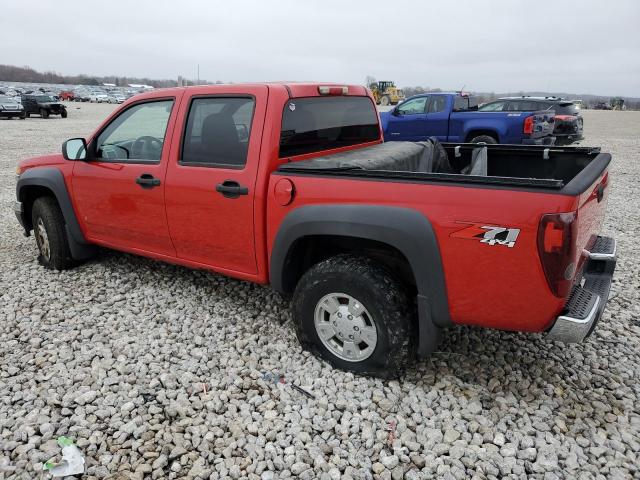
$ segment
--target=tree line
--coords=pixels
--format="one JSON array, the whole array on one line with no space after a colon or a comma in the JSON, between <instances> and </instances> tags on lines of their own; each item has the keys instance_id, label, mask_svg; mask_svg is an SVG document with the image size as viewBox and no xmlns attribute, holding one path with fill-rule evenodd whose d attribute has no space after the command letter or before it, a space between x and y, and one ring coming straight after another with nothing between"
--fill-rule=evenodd
<instances>
[{"instance_id":1,"label":"tree line","mask_svg":"<svg viewBox=\"0 0 640 480\"><path fill-rule=\"evenodd\" d=\"M10 82L35 83L69 84L84 85L101 85L104 83L112 83L118 86L126 86L129 84L142 84L149 85L159 88L177 86L177 81L167 79L161 80L157 80L146 78L122 77L114 76L91 76L83 74L77 75L64 75L51 71L39 72L28 66L21 67L9 65L0 65L0 80Z\"/></svg>"}]
</instances>

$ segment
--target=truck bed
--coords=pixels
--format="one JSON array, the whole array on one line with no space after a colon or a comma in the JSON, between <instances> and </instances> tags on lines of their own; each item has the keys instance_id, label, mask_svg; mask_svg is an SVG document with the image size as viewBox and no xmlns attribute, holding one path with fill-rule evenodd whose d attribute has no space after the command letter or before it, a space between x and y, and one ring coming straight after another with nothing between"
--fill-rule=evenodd
<instances>
[{"instance_id":1,"label":"truck bed","mask_svg":"<svg viewBox=\"0 0 640 480\"><path fill-rule=\"evenodd\" d=\"M609 154L601 153L599 148L581 147L559 147L504 145L489 145L445 143L432 140L423 142L390 142L359 149L283 164L278 170L282 172L369 177L391 178L403 181L446 182L549 189L556 193L576 195L581 193L592 184L606 168L612 158ZM469 167L476 163L483 163L482 174L472 174Z\"/></svg>"}]
</instances>

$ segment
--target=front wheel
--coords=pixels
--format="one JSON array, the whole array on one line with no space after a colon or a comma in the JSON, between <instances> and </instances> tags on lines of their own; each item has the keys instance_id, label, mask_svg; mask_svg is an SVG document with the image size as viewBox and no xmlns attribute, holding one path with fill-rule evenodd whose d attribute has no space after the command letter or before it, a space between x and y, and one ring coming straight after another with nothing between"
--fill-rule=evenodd
<instances>
[{"instance_id":1,"label":"front wheel","mask_svg":"<svg viewBox=\"0 0 640 480\"><path fill-rule=\"evenodd\" d=\"M50 197L40 197L35 200L32 210L32 223L37 246L39 251L38 261L47 269L62 270L70 268L74 265L70 252L69 245L66 235L64 218L59 206L54 198Z\"/></svg>"},{"instance_id":2,"label":"front wheel","mask_svg":"<svg viewBox=\"0 0 640 480\"><path fill-rule=\"evenodd\" d=\"M361 374L369 374L385 378L394 378L400 375L409 362L414 358L415 320L415 307L398 281L380 264L370 258L348 255L340 255L325 260L315 265L304 274L297 286L293 296L292 311L299 340L304 347L338 368Z\"/></svg>"},{"instance_id":3,"label":"front wheel","mask_svg":"<svg viewBox=\"0 0 640 480\"><path fill-rule=\"evenodd\" d=\"M67 118L67 111L62 111L61 113L61 117L63 118Z\"/></svg>"}]
</instances>

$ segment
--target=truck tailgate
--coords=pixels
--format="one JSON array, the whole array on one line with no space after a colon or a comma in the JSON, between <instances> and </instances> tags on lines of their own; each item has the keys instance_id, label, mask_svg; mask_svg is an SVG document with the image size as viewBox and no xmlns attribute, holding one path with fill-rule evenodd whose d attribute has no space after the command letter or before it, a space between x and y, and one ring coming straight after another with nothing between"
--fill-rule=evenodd
<instances>
[{"instance_id":1,"label":"truck tailgate","mask_svg":"<svg viewBox=\"0 0 640 480\"><path fill-rule=\"evenodd\" d=\"M589 257L584 253L591 251L600 231L604 220L609 190L609 178L608 169L606 168L587 188L578 198L577 219L577 229L576 248L580 256L578 264L577 272L580 272L585 260Z\"/></svg>"},{"instance_id":2,"label":"truck tailgate","mask_svg":"<svg viewBox=\"0 0 640 480\"><path fill-rule=\"evenodd\" d=\"M561 190L562 194L573 197L572 206L567 210L544 214L541 219L538 235L538 248L543 268L551 289L558 298L568 298L572 288L582 278L587 261L591 258L604 218L609 188L609 179L608 168L611 158L610 154L600 153L587 165Z\"/></svg>"}]
</instances>

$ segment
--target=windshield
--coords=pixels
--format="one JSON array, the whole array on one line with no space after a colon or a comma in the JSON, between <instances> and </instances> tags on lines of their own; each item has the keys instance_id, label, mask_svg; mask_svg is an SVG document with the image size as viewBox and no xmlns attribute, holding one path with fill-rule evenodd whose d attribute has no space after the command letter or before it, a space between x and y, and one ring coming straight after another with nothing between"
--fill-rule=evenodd
<instances>
[{"instance_id":1,"label":"windshield","mask_svg":"<svg viewBox=\"0 0 640 480\"><path fill-rule=\"evenodd\" d=\"M378 140L380 136L377 112L373 103L368 97L353 97L315 97L291 99L285 104L282 121L282 128L280 142L280 157L292 156L311 153L364 143Z\"/></svg>"},{"instance_id":2,"label":"windshield","mask_svg":"<svg viewBox=\"0 0 640 480\"><path fill-rule=\"evenodd\" d=\"M0 96L0 103L17 103L12 97L6 96Z\"/></svg>"}]
</instances>

